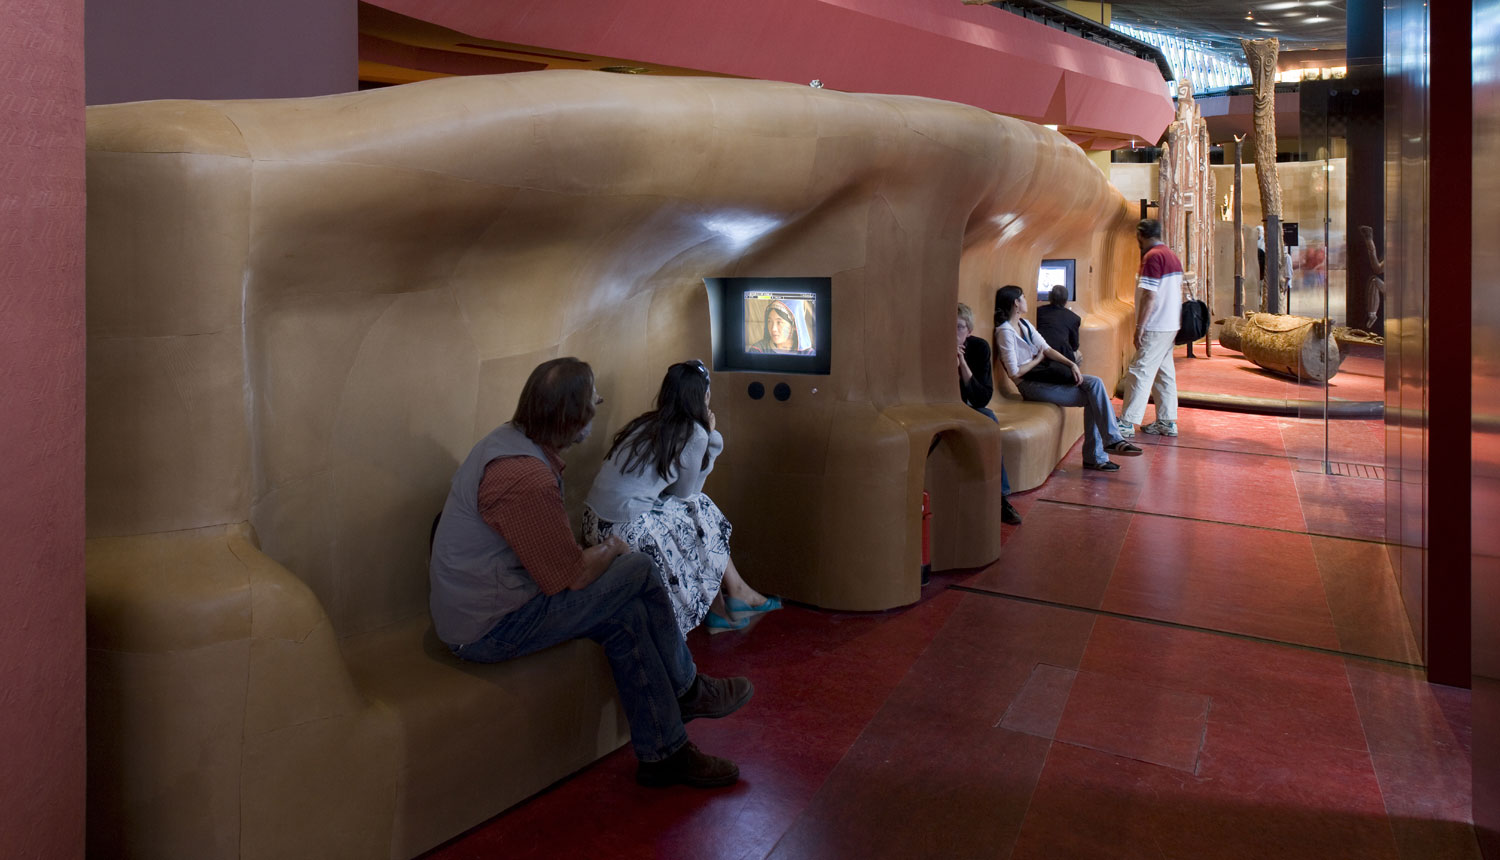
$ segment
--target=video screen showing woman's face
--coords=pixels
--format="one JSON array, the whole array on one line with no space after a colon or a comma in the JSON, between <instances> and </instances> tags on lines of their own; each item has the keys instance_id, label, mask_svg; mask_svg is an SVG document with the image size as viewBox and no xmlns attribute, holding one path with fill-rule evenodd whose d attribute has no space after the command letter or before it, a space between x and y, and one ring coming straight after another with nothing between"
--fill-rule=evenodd
<instances>
[{"instance_id":1,"label":"video screen showing woman's face","mask_svg":"<svg viewBox=\"0 0 1500 860\"><path fill-rule=\"evenodd\" d=\"M747 353L799 355L816 355L815 295L811 293L773 292L745 293L745 341Z\"/></svg>"}]
</instances>

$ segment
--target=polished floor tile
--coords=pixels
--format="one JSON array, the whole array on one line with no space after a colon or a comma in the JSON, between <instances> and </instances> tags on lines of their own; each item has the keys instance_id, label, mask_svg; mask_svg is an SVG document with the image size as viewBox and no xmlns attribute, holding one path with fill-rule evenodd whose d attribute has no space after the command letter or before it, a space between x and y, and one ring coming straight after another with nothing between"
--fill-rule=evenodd
<instances>
[{"instance_id":1,"label":"polished floor tile","mask_svg":"<svg viewBox=\"0 0 1500 860\"><path fill-rule=\"evenodd\" d=\"M999 722L999 727L1050 739L1055 736L1057 726L1061 720L1077 670L1037 663L1027 681L1012 701Z\"/></svg>"},{"instance_id":2,"label":"polished floor tile","mask_svg":"<svg viewBox=\"0 0 1500 860\"><path fill-rule=\"evenodd\" d=\"M1184 407L1179 409L1178 425L1179 433L1178 437L1162 437L1138 431L1133 441L1142 446L1157 446L1206 449L1283 457L1286 453L1281 431L1281 419L1273 416L1238 413ZM1116 400L1116 410L1121 404Z\"/></svg>"},{"instance_id":3,"label":"polished floor tile","mask_svg":"<svg viewBox=\"0 0 1500 860\"><path fill-rule=\"evenodd\" d=\"M1143 456L1112 458L1121 464L1121 471L1110 473L1084 469L1081 454L1082 439L1073 447L1044 484L1034 492L1040 500L1105 507L1128 510L1133 507L1148 477L1149 450Z\"/></svg>"},{"instance_id":4,"label":"polished floor tile","mask_svg":"<svg viewBox=\"0 0 1500 860\"><path fill-rule=\"evenodd\" d=\"M1389 825L1380 809L1370 809L1365 792L1348 804L1324 782L1318 803L1303 805L1267 796L1262 785L1284 785L1313 774L1297 770L1256 768L1255 780L1232 784L1220 777L1199 775L1058 742L1049 754L1012 857L1016 860L1043 858L1173 858L1179 860L1206 858L1390 858L1398 857Z\"/></svg>"},{"instance_id":5,"label":"polished floor tile","mask_svg":"<svg viewBox=\"0 0 1500 860\"><path fill-rule=\"evenodd\" d=\"M1054 736L1055 740L1192 773L1196 771L1212 699L1201 694L1169 689L1084 670L1075 674L1062 717Z\"/></svg>"},{"instance_id":6,"label":"polished floor tile","mask_svg":"<svg viewBox=\"0 0 1500 860\"><path fill-rule=\"evenodd\" d=\"M1079 668L1145 684L1202 694L1214 700L1210 721L1231 720L1246 726L1261 724L1305 736L1321 744L1362 750L1366 746L1343 658L1304 649L1117 618L1101 618L1097 621Z\"/></svg>"},{"instance_id":7,"label":"polished floor tile","mask_svg":"<svg viewBox=\"0 0 1500 860\"><path fill-rule=\"evenodd\" d=\"M1281 434L1286 454L1296 459L1320 462L1326 457L1332 462L1383 466L1385 459L1385 427L1382 419L1338 420L1324 421L1316 417L1281 419Z\"/></svg>"},{"instance_id":8,"label":"polished floor tile","mask_svg":"<svg viewBox=\"0 0 1500 860\"><path fill-rule=\"evenodd\" d=\"M1217 451L1177 448L1168 456L1146 457L1149 472L1144 486L1132 508L1140 512L1163 514L1236 524L1299 531L1305 530L1305 522L1293 477L1295 462L1282 458Z\"/></svg>"},{"instance_id":9,"label":"polished floor tile","mask_svg":"<svg viewBox=\"0 0 1500 860\"><path fill-rule=\"evenodd\" d=\"M1337 650L1339 643L1309 536L1169 517L1138 515L1133 518L1103 600L1103 609L1113 612Z\"/></svg>"},{"instance_id":10,"label":"polished floor tile","mask_svg":"<svg viewBox=\"0 0 1500 860\"><path fill-rule=\"evenodd\" d=\"M1379 786L1341 658L1298 649L1114 618L1099 619L1077 675L1211 698L1203 728L1201 754L1193 771L1150 764L1130 755L1111 755L1066 744L1061 726L1013 856L1029 857L1397 857L1396 845L1386 818ZM1076 680L1068 708L1080 694Z\"/></svg>"},{"instance_id":11,"label":"polished floor tile","mask_svg":"<svg viewBox=\"0 0 1500 860\"><path fill-rule=\"evenodd\" d=\"M1410 629L1391 567L1387 549L1383 544L1318 537L1311 540L1341 649L1347 653L1409 663L1420 662L1420 654Z\"/></svg>"},{"instance_id":12,"label":"polished floor tile","mask_svg":"<svg viewBox=\"0 0 1500 860\"><path fill-rule=\"evenodd\" d=\"M991 858L1004 855L1016 837L1050 745L1047 739L994 727L969 724L949 725L907 721L896 714L883 713L872 722L860 740L829 777L824 786L769 856L778 860L838 858Z\"/></svg>"},{"instance_id":13,"label":"polished floor tile","mask_svg":"<svg viewBox=\"0 0 1500 860\"><path fill-rule=\"evenodd\" d=\"M1466 692L1426 684L1422 670L1387 666L1351 659L1346 661L1346 669L1359 709L1387 809L1404 858L1479 858L1470 821L1471 772Z\"/></svg>"},{"instance_id":14,"label":"polished floor tile","mask_svg":"<svg viewBox=\"0 0 1500 860\"><path fill-rule=\"evenodd\" d=\"M1293 477L1309 533L1378 541L1384 539L1386 491L1384 480L1331 475L1297 470Z\"/></svg>"},{"instance_id":15,"label":"polished floor tile","mask_svg":"<svg viewBox=\"0 0 1500 860\"><path fill-rule=\"evenodd\" d=\"M771 856L777 858L869 857L995 857L1013 842L1050 744L1046 738L997 726L1024 688L1032 685L1038 662L1065 670L1079 661L1093 623L1093 615L969 594L840 763ZM872 822L904 822L902 827L872 826Z\"/></svg>"},{"instance_id":16,"label":"polished floor tile","mask_svg":"<svg viewBox=\"0 0 1500 860\"><path fill-rule=\"evenodd\" d=\"M1072 506L1041 500L1029 507L1024 525L1006 546L1000 559L964 582L965 586L1083 607L1099 608L1132 517L1129 513L1110 509Z\"/></svg>"},{"instance_id":17,"label":"polished floor tile","mask_svg":"<svg viewBox=\"0 0 1500 860\"><path fill-rule=\"evenodd\" d=\"M1018 694L1027 684L1039 663L1068 670L1077 666L1096 620L1092 613L1031 604L984 595L971 594L954 610L948 622L900 684L888 695L887 706L906 710L938 723L966 722L993 727L1002 720Z\"/></svg>"}]
</instances>

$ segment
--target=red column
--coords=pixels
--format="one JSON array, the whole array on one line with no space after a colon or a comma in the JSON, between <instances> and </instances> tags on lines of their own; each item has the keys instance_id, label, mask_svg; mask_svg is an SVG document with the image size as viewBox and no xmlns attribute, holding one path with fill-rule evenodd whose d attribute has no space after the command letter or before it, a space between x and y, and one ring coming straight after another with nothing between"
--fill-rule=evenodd
<instances>
[{"instance_id":1,"label":"red column","mask_svg":"<svg viewBox=\"0 0 1500 860\"><path fill-rule=\"evenodd\" d=\"M1465 2L1430 3L1430 67L1429 162L1430 166L1429 253L1427 432L1428 436L1427 513L1427 657L1431 682L1467 687L1470 683L1470 513L1471 304L1473 133L1471 46L1472 4Z\"/></svg>"},{"instance_id":2,"label":"red column","mask_svg":"<svg viewBox=\"0 0 1500 860\"><path fill-rule=\"evenodd\" d=\"M84 137L83 0L0 0L0 139L0 775L0 853L7 857L82 858L85 788L84 573Z\"/></svg>"}]
</instances>

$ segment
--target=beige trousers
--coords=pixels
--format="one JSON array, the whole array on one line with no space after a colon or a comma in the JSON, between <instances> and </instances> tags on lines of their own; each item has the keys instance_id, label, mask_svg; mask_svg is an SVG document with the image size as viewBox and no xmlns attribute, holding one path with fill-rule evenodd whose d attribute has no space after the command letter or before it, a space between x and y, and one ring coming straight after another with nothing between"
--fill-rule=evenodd
<instances>
[{"instance_id":1,"label":"beige trousers","mask_svg":"<svg viewBox=\"0 0 1500 860\"><path fill-rule=\"evenodd\" d=\"M1156 403L1156 420L1176 421L1178 402L1173 353L1177 331L1149 331L1144 333L1142 346L1135 355L1125 373L1122 418L1132 424L1143 424L1149 394Z\"/></svg>"}]
</instances>

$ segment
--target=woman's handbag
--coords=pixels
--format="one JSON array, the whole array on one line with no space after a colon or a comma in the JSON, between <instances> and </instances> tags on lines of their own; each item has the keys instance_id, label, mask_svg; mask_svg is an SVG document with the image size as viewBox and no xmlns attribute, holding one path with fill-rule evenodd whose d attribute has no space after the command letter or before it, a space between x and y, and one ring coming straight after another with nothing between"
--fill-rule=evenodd
<instances>
[{"instance_id":1,"label":"woman's handbag","mask_svg":"<svg viewBox=\"0 0 1500 860\"><path fill-rule=\"evenodd\" d=\"M1022 376L1023 380L1034 383L1065 385L1076 385L1077 382L1069 365L1044 357L1039 364ZM1035 343L1034 338L1041 337L1024 318L1020 323L1019 333L1029 343Z\"/></svg>"},{"instance_id":2,"label":"woman's handbag","mask_svg":"<svg viewBox=\"0 0 1500 860\"><path fill-rule=\"evenodd\" d=\"M1044 358L1041 363L1023 375L1023 379L1028 382L1074 386L1077 382L1071 367L1063 363Z\"/></svg>"}]
</instances>

